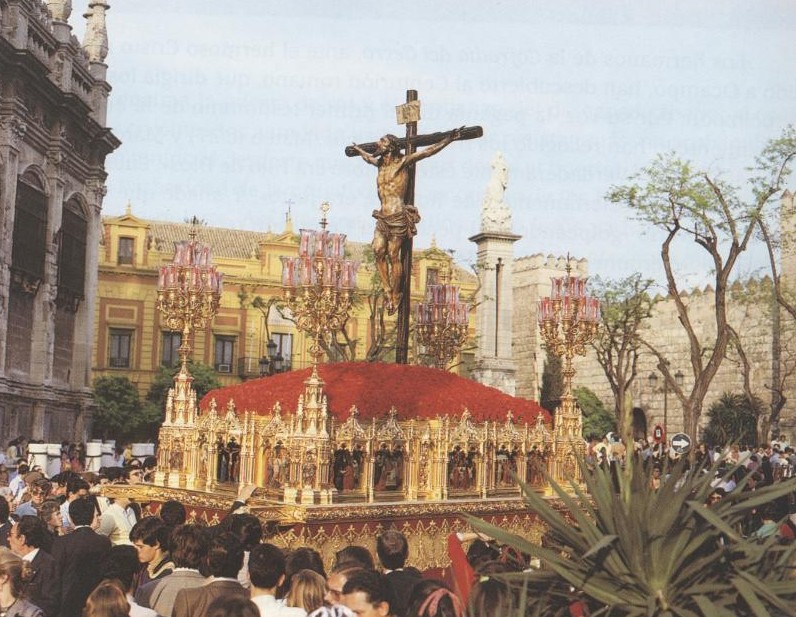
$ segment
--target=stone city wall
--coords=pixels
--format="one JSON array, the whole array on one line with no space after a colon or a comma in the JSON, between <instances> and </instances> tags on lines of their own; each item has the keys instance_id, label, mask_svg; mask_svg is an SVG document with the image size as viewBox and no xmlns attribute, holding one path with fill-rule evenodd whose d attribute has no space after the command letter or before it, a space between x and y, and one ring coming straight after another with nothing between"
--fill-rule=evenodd
<instances>
[{"instance_id":1,"label":"stone city wall","mask_svg":"<svg viewBox=\"0 0 796 617\"><path fill-rule=\"evenodd\" d=\"M516 259L514 265L513 351L517 370L516 396L538 400L546 353L543 348L537 322L537 304L539 299L550 294L550 278L565 274L567 257L537 254ZM751 367L750 377L752 392L761 399L767 408L771 400L773 326L772 313L769 305L771 280L763 279L734 284L728 295L730 323L738 333ZM632 406L640 408L646 414L648 431L658 423L663 424L665 414L669 434L682 430L682 407L672 386L665 392L655 357L649 352L640 356L637 377L630 391ZM694 382L687 336L679 321L672 298L659 298L651 319L645 327L644 336L669 360L672 374L683 373L683 389L687 397ZM705 347L704 358L709 353L715 331L714 290L710 286L683 295L694 327ZM729 345L726 357L712 383L705 400L702 419L706 422L708 406L726 392L743 393L743 376L741 359L734 345ZM575 387L584 386L595 392L609 410L614 409L614 396L593 349L585 358L576 358ZM781 340L783 371L788 371L795 363L791 356L796 357L796 340L791 320L786 314L782 320ZM796 441L796 414L791 411L792 405L787 404L782 413L782 431ZM588 276L588 261L570 260L573 274ZM796 400L796 386L791 386L786 393L790 400ZM658 373L657 384L650 385L650 373ZM790 381L796 383L796 375Z\"/></svg>"}]
</instances>

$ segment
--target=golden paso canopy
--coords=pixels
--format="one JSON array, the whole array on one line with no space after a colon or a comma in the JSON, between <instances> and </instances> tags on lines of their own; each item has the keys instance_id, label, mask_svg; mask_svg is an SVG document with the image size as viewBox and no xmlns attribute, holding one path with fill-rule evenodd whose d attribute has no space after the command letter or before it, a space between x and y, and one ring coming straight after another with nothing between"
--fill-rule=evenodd
<instances>
[{"instance_id":1,"label":"golden paso canopy","mask_svg":"<svg viewBox=\"0 0 796 617\"><path fill-rule=\"evenodd\" d=\"M533 401L511 396L498 390L435 368L398 364L350 362L319 365L318 370L319 376L325 383L323 389L326 396L330 415L344 421L353 405L360 411L359 420L383 417L392 407L396 408L400 421L415 418L434 418L438 416L458 416L466 407L475 422L488 420L505 421L508 410L512 412L515 423L535 424L538 415L543 414L545 423L550 424L550 414ZM309 368L252 380L238 385L224 387L210 391L200 400L200 408L204 413L209 407L211 399L215 399L219 409L224 409L231 398L238 412L251 411L264 415L270 414L277 401L285 413L293 413L304 388L304 381L311 375Z\"/></svg>"}]
</instances>

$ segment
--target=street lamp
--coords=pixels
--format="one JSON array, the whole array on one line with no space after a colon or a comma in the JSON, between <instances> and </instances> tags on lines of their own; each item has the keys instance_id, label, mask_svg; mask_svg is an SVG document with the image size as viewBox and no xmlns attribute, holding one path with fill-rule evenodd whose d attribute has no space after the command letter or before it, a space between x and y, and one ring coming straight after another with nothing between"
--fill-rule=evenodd
<instances>
[{"instance_id":1,"label":"street lamp","mask_svg":"<svg viewBox=\"0 0 796 617\"><path fill-rule=\"evenodd\" d=\"M664 378L663 383L663 393L664 397L663 414L664 435L668 436L668 380ZM652 372L648 378L649 385L652 391L655 391L657 385L658 377L657 372ZM683 373L678 369L674 376L675 384L679 388L683 385L684 377Z\"/></svg>"},{"instance_id":2,"label":"street lamp","mask_svg":"<svg viewBox=\"0 0 796 617\"><path fill-rule=\"evenodd\" d=\"M276 355L277 346L276 342L271 338L266 345L268 359L272 364L274 360Z\"/></svg>"},{"instance_id":3,"label":"street lamp","mask_svg":"<svg viewBox=\"0 0 796 617\"><path fill-rule=\"evenodd\" d=\"M260 376L272 375L275 373L281 372L283 362L283 358L280 353L277 353L277 345L272 339L266 344L267 356L262 356L259 361Z\"/></svg>"}]
</instances>

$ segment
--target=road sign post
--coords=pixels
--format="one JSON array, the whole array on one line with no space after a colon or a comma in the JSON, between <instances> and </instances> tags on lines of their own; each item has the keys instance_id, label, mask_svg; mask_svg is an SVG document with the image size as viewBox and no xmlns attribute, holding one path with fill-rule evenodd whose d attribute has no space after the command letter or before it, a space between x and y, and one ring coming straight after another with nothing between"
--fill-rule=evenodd
<instances>
[{"instance_id":1,"label":"road sign post","mask_svg":"<svg viewBox=\"0 0 796 617\"><path fill-rule=\"evenodd\" d=\"M688 435L684 433L676 433L671 440L671 446L675 453L679 455L684 455L688 453L691 447L692 441Z\"/></svg>"}]
</instances>

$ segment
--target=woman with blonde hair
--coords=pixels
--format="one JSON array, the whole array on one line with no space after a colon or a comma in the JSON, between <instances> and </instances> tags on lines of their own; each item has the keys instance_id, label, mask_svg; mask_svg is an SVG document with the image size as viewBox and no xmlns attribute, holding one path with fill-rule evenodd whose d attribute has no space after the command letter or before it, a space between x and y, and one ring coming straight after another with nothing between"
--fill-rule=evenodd
<instances>
[{"instance_id":1,"label":"woman with blonde hair","mask_svg":"<svg viewBox=\"0 0 796 617\"><path fill-rule=\"evenodd\" d=\"M118 581L110 580L105 580L98 584L88 597L84 611L84 617L129 617L130 607L126 595Z\"/></svg>"},{"instance_id":2,"label":"woman with blonde hair","mask_svg":"<svg viewBox=\"0 0 796 617\"><path fill-rule=\"evenodd\" d=\"M45 524L53 539L63 534L63 517L60 508L60 504L53 500L47 500L39 507L39 517Z\"/></svg>"},{"instance_id":3,"label":"woman with blonde hair","mask_svg":"<svg viewBox=\"0 0 796 617\"><path fill-rule=\"evenodd\" d=\"M44 613L40 608L24 599L24 594L27 577L32 575L29 565L7 548L0 546L0 617L43 617Z\"/></svg>"},{"instance_id":4,"label":"woman with blonde hair","mask_svg":"<svg viewBox=\"0 0 796 617\"><path fill-rule=\"evenodd\" d=\"M302 569L295 573L291 578L290 587L285 602L286 606L302 608L306 613L310 613L324 605L324 598L326 581L321 575L312 570L306 569Z\"/></svg>"}]
</instances>

